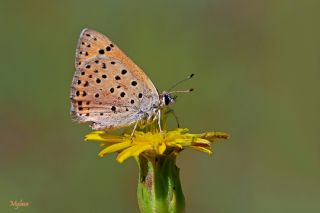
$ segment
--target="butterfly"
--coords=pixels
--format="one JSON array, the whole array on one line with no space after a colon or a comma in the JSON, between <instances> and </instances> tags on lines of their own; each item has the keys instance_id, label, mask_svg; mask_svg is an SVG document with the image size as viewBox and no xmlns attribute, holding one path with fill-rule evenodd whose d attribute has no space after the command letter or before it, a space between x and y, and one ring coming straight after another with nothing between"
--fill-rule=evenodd
<instances>
[{"instance_id":1,"label":"butterfly","mask_svg":"<svg viewBox=\"0 0 320 213\"><path fill-rule=\"evenodd\" d=\"M172 96L172 92L164 92L159 94L153 83L140 67L135 64L120 48L107 37L99 32L87 28L82 30L76 49L75 66L75 71L72 82L70 98L71 100L71 116L73 120L80 123L91 122L91 128L95 130L110 130L125 127L135 124L132 134L140 121L146 121L146 123L158 119L159 128L162 132L160 123L161 113L162 109L175 101L175 97ZM193 74L188 77L193 77Z\"/></svg>"}]
</instances>

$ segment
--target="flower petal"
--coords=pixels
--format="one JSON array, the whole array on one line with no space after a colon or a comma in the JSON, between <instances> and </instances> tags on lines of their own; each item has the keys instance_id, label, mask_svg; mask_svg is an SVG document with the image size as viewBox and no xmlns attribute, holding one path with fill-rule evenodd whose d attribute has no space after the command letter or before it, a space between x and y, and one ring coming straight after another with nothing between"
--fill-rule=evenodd
<instances>
[{"instance_id":1,"label":"flower petal","mask_svg":"<svg viewBox=\"0 0 320 213\"><path fill-rule=\"evenodd\" d=\"M195 138L195 140L191 143L194 144L195 143L200 144L204 144L210 146L211 144L212 143L208 140L201 138Z\"/></svg>"},{"instance_id":2,"label":"flower petal","mask_svg":"<svg viewBox=\"0 0 320 213\"><path fill-rule=\"evenodd\" d=\"M158 148L156 149L158 154L162 155L166 149L166 144L163 142L159 143L160 144L156 147Z\"/></svg>"},{"instance_id":3,"label":"flower petal","mask_svg":"<svg viewBox=\"0 0 320 213\"><path fill-rule=\"evenodd\" d=\"M207 153L210 155L213 153L211 149L209 148L211 147L207 148L199 146L190 146L190 148L195 149L195 150Z\"/></svg>"},{"instance_id":4,"label":"flower petal","mask_svg":"<svg viewBox=\"0 0 320 213\"><path fill-rule=\"evenodd\" d=\"M121 163L128 158L132 156L137 156L142 152L148 149L152 148L152 144L138 144L140 145L133 146L128 148L124 150L120 153L118 154L117 159L118 162Z\"/></svg>"},{"instance_id":5,"label":"flower petal","mask_svg":"<svg viewBox=\"0 0 320 213\"><path fill-rule=\"evenodd\" d=\"M106 134L105 132L101 131L97 131L90 133L86 135L85 136L85 140L88 141L95 141L111 143L116 143L121 142L124 138L123 136L113 135Z\"/></svg>"},{"instance_id":6,"label":"flower petal","mask_svg":"<svg viewBox=\"0 0 320 213\"><path fill-rule=\"evenodd\" d=\"M111 145L105 148L101 151L99 152L98 156L101 157L105 156L105 155L110 153L119 151L124 149L130 146L131 146L131 141L125 141L127 142L118 143Z\"/></svg>"},{"instance_id":7,"label":"flower petal","mask_svg":"<svg viewBox=\"0 0 320 213\"><path fill-rule=\"evenodd\" d=\"M212 142L214 142L214 139L229 139L230 137L230 135L226 133L222 132L210 132L206 133L201 134L201 136L200 137L208 140Z\"/></svg>"}]
</instances>

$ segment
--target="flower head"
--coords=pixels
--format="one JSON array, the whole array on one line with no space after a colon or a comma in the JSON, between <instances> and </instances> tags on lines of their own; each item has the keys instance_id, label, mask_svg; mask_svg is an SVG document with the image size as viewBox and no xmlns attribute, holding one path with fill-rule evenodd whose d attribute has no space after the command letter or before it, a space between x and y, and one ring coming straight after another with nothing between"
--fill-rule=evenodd
<instances>
[{"instance_id":1,"label":"flower head","mask_svg":"<svg viewBox=\"0 0 320 213\"><path fill-rule=\"evenodd\" d=\"M90 141L97 141L101 143L102 150L97 155L101 157L114 152L118 152L117 161L121 163L129 157L134 157L139 167L139 173L137 193L139 207L141 212L148 213L158 212L179 213L185 212L185 201L180 180L179 169L176 165L176 157L184 148L189 148L204 152L209 154L213 153L211 145L217 139L229 139L229 134L222 132L209 132L197 134L190 133L187 128L180 128L173 130L167 131L166 124L167 113L163 113L161 120L155 120L145 125L138 126L138 130L134 129L133 135L129 134L116 135L110 134L104 131L95 131L90 133L85 136L85 140Z\"/></svg>"},{"instance_id":2,"label":"flower head","mask_svg":"<svg viewBox=\"0 0 320 213\"><path fill-rule=\"evenodd\" d=\"M132 138L130 134L116 135L109 134L104 131L95 131L90 133L85 136L85 140L90 141L96 141L101 142L102 149L98 155L100 158L110 153L118 152L117 161L121 163L129 157L136 157L141 154L152 155L163 155L170 154L173 152L177 153L186 148L190 148L210 154L212 154L212 149L211 144L217 139L228 139L229 135L223 132L211 132L196 134L189 133L187 128L180 128L170 131L164 131L163 133L157 132L151 132L135 131Z\"/></svg>"}]
</instances>

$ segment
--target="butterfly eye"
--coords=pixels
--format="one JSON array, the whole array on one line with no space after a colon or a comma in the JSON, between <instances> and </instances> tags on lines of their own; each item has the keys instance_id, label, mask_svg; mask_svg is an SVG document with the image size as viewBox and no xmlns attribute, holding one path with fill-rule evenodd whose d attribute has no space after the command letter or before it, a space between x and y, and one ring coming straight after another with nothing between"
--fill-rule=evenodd
<instances>
[{"instance_id":1,"label":"butterfly eye","mask_svg":"<svg viewBox=\"0 0 320 213\"><path fill-rule=\"evenodd\" d=\"M169 105L170 101L170 100L168 96L165 96L165 105Z\"/></svg>"},{"instance_id":2,"label":"butterfly eye","mask_svg":"<svg viewBox=\"0 0 320 213\"><path fill-rule=\"evenodd\" d=\"M170 103L174 102L174 99L169 95L171 94L165 94L163 97L165 105L169 105Z\"/></svg>"}]
</instances>

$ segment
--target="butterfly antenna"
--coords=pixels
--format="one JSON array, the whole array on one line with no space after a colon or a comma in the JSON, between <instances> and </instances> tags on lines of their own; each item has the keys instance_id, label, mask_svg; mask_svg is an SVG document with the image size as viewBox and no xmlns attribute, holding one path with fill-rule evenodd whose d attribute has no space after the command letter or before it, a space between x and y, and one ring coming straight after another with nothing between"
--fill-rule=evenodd
<instances>
[{"instance_id":1,"label":"butterfly antenna","mask_svg":"<svg viewBox=\"0 0 320 213\"><path fill-rule=\"evenodd\" d=\"M188 93L194 91L194 89L192 88L187 90L182 90L172 91L168 92L168 94L177 93Z\"/></svg>"},{"instance_id":2,"label":"butterfly antenna","mask_svg":"<svg viewBox=\"0 0 320 213\"><path fill-rule=\"evenodd\" d=\"M178 92L178 91L176 91L170 92L170 91L183 82L188 80L192 78L194 75L195 74L192 74L190 75L186 78L179 81L172 86L168 91L169 93ZM193 88L191 91L189 90L183 91L179 91L180 92L190 92L193 91Z\"/></svg>"}]
</instances>

